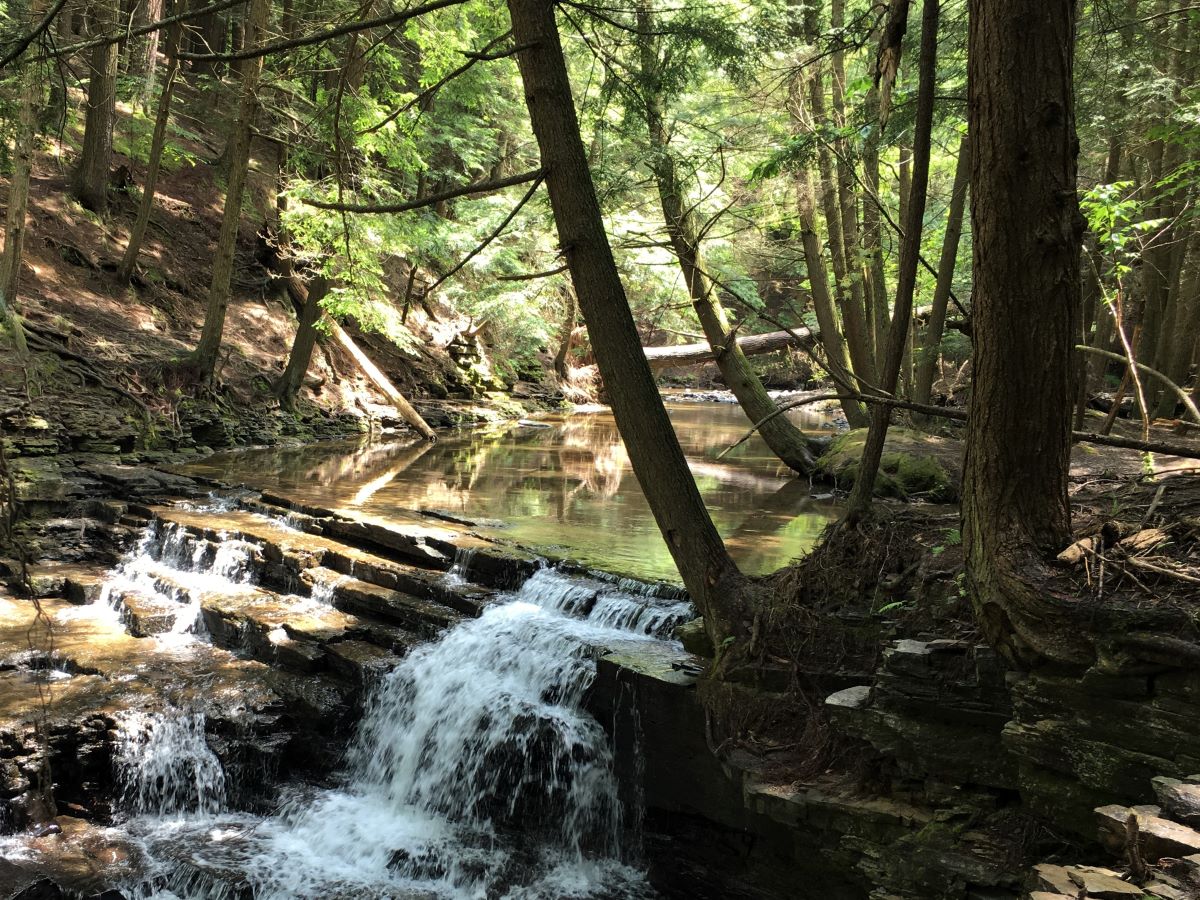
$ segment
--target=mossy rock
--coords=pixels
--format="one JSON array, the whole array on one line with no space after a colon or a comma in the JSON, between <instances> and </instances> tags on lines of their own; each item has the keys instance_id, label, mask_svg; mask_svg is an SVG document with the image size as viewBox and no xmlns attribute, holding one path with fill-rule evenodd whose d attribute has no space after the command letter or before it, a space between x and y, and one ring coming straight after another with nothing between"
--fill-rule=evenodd
<instances>
[{"instance_id":1,"label":"mossy rock","mask_svg":"<svg viewBox=\"0 0 1200 900\"><path fill-rule=\"evenodd\" d=\"M961 481L961 446L959 442L909 429L893 427L889 430L881 459L879 476L876 480L875 491L877 496L927 500L935 502L954 502L958 500ZM818 460L818 471L844 490L852 487L857 478L867 434L866 428L852 430L836 437Z\"/></svg>"},{"instance_id":2,"label":"mossy rock","mask_svg":"<svg viewBox=\"0 0 1200 900\"><path fill-rule=\"evenodd\" d=\"M714 648L705 628L703 617L699 617L681 624L676 628L675 635L682 643L686 651L695 655L712 659L715 655Z\"/></svg>"}]
</instances>

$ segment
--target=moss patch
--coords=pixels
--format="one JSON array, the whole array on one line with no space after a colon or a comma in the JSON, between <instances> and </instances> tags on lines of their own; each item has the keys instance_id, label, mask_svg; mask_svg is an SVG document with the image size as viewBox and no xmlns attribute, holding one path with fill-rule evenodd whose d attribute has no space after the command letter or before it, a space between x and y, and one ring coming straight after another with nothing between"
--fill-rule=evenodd
<instances>
[{"instance_id":1,"label":"moss patch","mask_svg":"<svg viewBox=\"0 0 1200 900\"><path fill-rule=\"evenodd\" d=\"M961 480L961 451L957 442L909 429L891 427L886 440L874 492L880 496L947 502L957 502ZM867 428L850 430L836 438L818 461L818 470L841 488L851 488L857 479L861 458L867 435Z\"/></svg>"}]
</instances>

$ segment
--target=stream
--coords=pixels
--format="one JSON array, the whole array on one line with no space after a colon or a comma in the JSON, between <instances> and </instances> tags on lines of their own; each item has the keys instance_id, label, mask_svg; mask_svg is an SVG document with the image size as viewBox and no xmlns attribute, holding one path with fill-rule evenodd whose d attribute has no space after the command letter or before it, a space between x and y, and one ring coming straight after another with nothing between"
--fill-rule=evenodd
<instances>
[{"instance_id":1,"label":"stream","mask_svg":"<svg viewBox=\"0 0 1200 900\"><path fill-rule=\"evenodd\" d=\"M695 614L679 592L653 582L678 581L608 415L599 412L451 437L436 444L336 445L223 454L189 470L312 503L346 516L401 526L417 518L457 524L462 541L453 561L425 571L394 562L428 599L382 590L381 558L301 531L290 515L265 513L233 494L163 512L107 578L94 601L54 612L65 639L119 646L123 684L144 682L159 700L114 711L111 738L113 823L98 830L129 859L114 887L128 900L262 900L337 898L484 900L633 900L657 896L643 876L638 805L614 776L611 729L587 712L586 699L600 655L675 650L674 628ZM267 802L239 802L246 771L230 771L215 748L213 721L235 722L247 703L240 688L220 691L214 653L296 669L297 652L338 654L363 645L393 661L359 671L361 714L332 776L315 781L280 779ZM736 408L676 404L671 412L705 497L741 564L753 572L774 569L805 549L834 510L765 456L766 449L752 440L722 461L714 457L744 430ZM534 563L518 586L472 594L481 538L496 538L619 573L621 578ZM47 839L0 838L0 860L36 860ZM276 571L287 559L303 559L293 576ZM205 624L242 622L220 635ZM348 557L348 575L324 568ZM74 683L71 664L53 675Z\"/></svg>"},{"instance_id":2,"label":"stream","mask_svg":"<svg viewBox=\"0 0 1200 900\"><path fill-rule=\"evenodd\" d=\"M645 580L679 581L678 573L634 476L610 410L599 408L538 419L539 427L511 424L445 435L435 444L413 440L384 444L339 443L219 453L180 471L276 492L344 512L348 516L394 522L408 511L443 513L469 522L479 534L524 545L544 554L570 557L588 566ZM738 566L752 576L773 572L808 550L841 508L832 499L813 499L813 489L778 460L757 435L719 460L717 456L745 434L748 422L736 403L670 402L666 406L707 507ZM829 435L827 416L792 412L797 424L814 433Z\"/></svg>"}]
</instances>

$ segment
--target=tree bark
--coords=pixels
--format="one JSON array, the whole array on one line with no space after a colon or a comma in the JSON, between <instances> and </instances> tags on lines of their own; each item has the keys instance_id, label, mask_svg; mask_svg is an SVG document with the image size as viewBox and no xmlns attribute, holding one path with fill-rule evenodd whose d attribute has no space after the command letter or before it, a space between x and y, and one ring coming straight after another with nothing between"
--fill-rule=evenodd
<instances>
[{"instance_id":1,"label":"tree bark","mask_svg":"<svg viewBox=\"0 0 1200 900\"><path fill-rule=\"evenodd\" d=\"M973 314L973 391L967 427L962 511L964 546L971 599L985 637L1010 660L1021 665L1045 659L1066 663L1089 664L1094 654L1068 610L1037 583L1046 562L1070 541L1070 508L1067 491L1074 367L1072 344L1080 312L1080 250L1082 227L1076 188L1077 143L1073 97L1074 0L970 0L968 84L974 267Z\"/></svg>"},{"instance_id":2,"label":"tree bark","mask_svg":"<svg viewBox=\"0 0 1200 900\"><path fill-rule=\"evenodd\" d=\"M197 368L202 378L209 379L213 376L219 352L230 295L230 289L244 190L248 167L253 122L258 108L257 87L262 68L262 56L247 61L244 67L238 116L228 148L229 159L228 178L222 223L212 267L206 315L200 340L189 361ZM248 14L248 39L256 47L265 42L271 0L252 0Z\"/></svg>"},{"instance_id":3,"label":"tree bark","mask_svg":"<svg viewBox=\"0 0 1200 900\"><path fill-rule=\"evenodd\" d=\"M776 410L776 405L731 334L727 317L703 260L694 207L687 202L686 191L673 154L667 129L659 69L660 49L652 38L656 28L647 0L638 0L637 11L641 96L649 136L652 170L668 234L702 330L714 353L716 363L723 378L751 423L761 421ZM785 416L775 416L759 432L774 454L797 473L808 475L816 470L816 458L802 432Z\"/></svg>"},{"instance_id":4,"label":"tree bark","mask_svg":"<svg viewBox=\"0 0 1200 900\"><path fill-rule=\"evenodd\" d=\"M328 294L330 284L324 276L317 275L303 285L304 297L297 310L297 329L285 369L272 389L284 409L294 409L297 397L310 364L317 337L316 325L321 315L320 301Z\"/></svg>"},{"instance_id":5,"label":"tree bark","mask_svg":"<svg viewBox=\"0 0 1200 900\"><path fill-rule=\"evenodd\" d=\"M159 101L152 141L137 217L132 227L126 249L117 271L117 278L120 283L128 283L133 273L153 208L157 181L179 66L177 54L182 28L178 22L169 26L165 50L169 63Z\"/></svg>"},{"instance_id":6,"label":"tree bark","mask_svg":"<svg viewBox=\"0 0 1200 900\"><path fill-rule=\"evenodd\" d=\"M640 345L640 340L609 245L581 137L551 0L508 0L514 41L522 49L517 55L533 130L540 149L557 230L617 424L639 482L692 599L704 617L706 628L716 647L749 632L749 582L732 561L704 505L668 417Z\"/></svg>"},{"instance_id":7,"label":"tree bark","mask_svg":"<svg viewBox=\"0 0 1200 900\"><path fill-rule=\"evenodd\" d=\"M94 47L89 56L89 77L82 153L72 176L71 194L86 208L101 215L107 214L109 174L112 162L117 72L118 68L118 44L112 43ZM96 0L92 7L95 22L93 30L100 34L108 33L116 27L119 14L119 0Z\"/></svg>"},{"instance_id":8,"label":"tree bark","mask_svg":"<svg viewBox=\"0 0 1200 900\"><path fill-rule=\"evenodd\" d=\"M17 117L9 192L7 206L4 248L0 260L0 327L10 333L15 351L23 358L27 353L26 341L17 308L24 242L27 225L27 211L36 136L37 109L42 90L36 65L28 63L22 77L20 101ZM46 0L32 0L28 15L31 28L40 22L46 11Z\"/></svg>"},{"instance_id":9,"label":"tree bark","mask_svg":"<svg viewBox=\"0 0 1200 900\"><path fill-rule=\"evenodd\" d=\"M916 367L914 400L927 405L930 401L952 285L962 228L970 168L969 137L965 136L961 139L943 243L931 309Z\"/></svg>"},{"instance_id":10,"label":"tree bark","mask_svg":"<svg viewBox=\"0 0 1200 900\"><path fill-rule=\"evenodd\" d=\"M798 173L795 180L797 196L797 215L813 306L817 319L827 366L839 382L848 380L846 376L854 370L847 344L839 324L833 294L830 288L820 240L816 230L816 204L814 183L810 169L804 166ZM793 120L798 126L811 129L815 124L806 106L805 98L812 95L798 80L804 76L797 75L797 82L793 83L789 107ZM870 420L865 408L850 397L840 402L851 428L864 427ZM809 82L819 77L819 71L809 75ZM845 387L857 390L857 386L850 382ZM820 63L812 63L815 68Z\"/></svg>"},{"instance_id":11,"label":"tree bark","mask_svg":"<svg viewBox=\"0 0 1200 900\"><path fill-rule=\"evenodd\" d=\"M578 312L575 294L572 286L568 285L563 290L565 308L560 335L559 346L553 362L554 369L559 378L565 380L569 373L568 359L575 332L575 324Z\"/></svg>"},{"instance_id":12,"label":"tree bark","mask_svg":"<svg viewBox=\"0 0 1200 900\"><path fill-rule=\"evenodd\" d=\"M760 355L795 347L801 348L812 346L820 335L820 331L801 327L793 329L739 337L736 342L741 353L746 356ZM644 347L644 355L652 370L688 366L715 361L717 354L712 345L706 342L663 347Z\"/></svg>"},{"instance_id":13,"label":"tree bark","mask_svg":"<svg viewBox=\"0 0 1200 900\"><path fill-rule=\"evenodd\" d=\"M933 111L937 82L937 43L939 16L939 0L924 0L919 68L920 72L914 135L913 173L900 256L896 300L888 334L887 353L879 372L879 387L887 394L895 394L910 328L919 260L930 163ZM847 520L852 522L866 511L870 505L891 415L890 407L877 405L871 409L871 422L856 481L850 497Z\"/></svg>"}]
</instances>

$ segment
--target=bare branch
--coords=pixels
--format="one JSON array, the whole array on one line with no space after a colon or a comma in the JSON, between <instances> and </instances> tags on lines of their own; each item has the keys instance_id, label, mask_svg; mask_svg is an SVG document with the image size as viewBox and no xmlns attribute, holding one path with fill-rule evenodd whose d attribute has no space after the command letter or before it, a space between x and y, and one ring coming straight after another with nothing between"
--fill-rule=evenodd
<instances>
[{"instance_id":1,"label":"bare branch","mask_svg":"<svg viewBox=\"0 0 1200 900\"><path fill-rule=\"evenodd\" d=\"M478 245L450 270L435 281L426 292L426 296L432 294L438 287L464 267L467 263L481 252L504 231L520 211L532 198L540 186L545 177L543 172L539 171L531 187L504 220Z\"/></svg>"},{"instance_id":2,"label":"bare branch","mask_svg":"<svg viewBox=\"0 0 1200 900\"><path fill-rule=\"evenodd\" d=\"M0 61L0 70L23 54L36 38L47 29L65 5L66 0L58 0L34 28L22 37L18 39L13 49L8 52Z\"/></svg>"},{"instance_id":3,"label":"bare branch","mask_svg":"<svg viewBox=\"0 0 1200 900\"><path fill-rule=\"evenodd\" d=\"M431 0L431 2L370 20L354 22L313 34L233 53L208 54L204 53L179 53L180 58L194 61L229 62L246 60L323 42L340 36L401 23L437 10L461 4L466 0Z\"/></svg>"},{"instance_id":4,"label":"bare branch","mask_svg":"<svg viewBox=\"0 0 1200 900\"><path fill-rule=\"evenodd\" d=\"M306 205L321 209L352 213L382 214L406 212L435 205L441 202L462 197L491 193L509 187L534 181L540 182L544 175L542 168L507 178L475 183L446 191L441 193L398 204L352 204L311 200L301 200Z\"/></svg>"}]
</instances>

